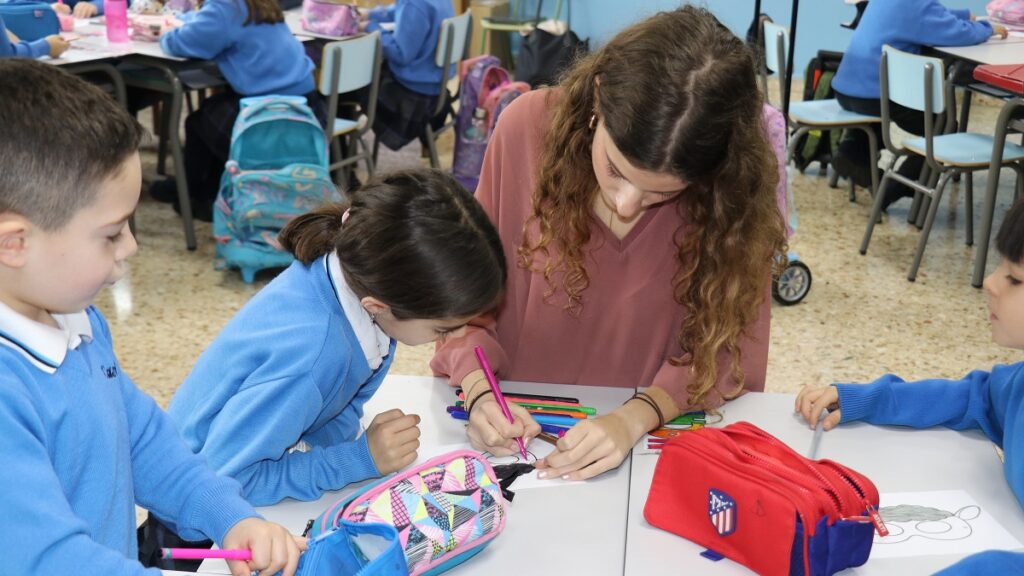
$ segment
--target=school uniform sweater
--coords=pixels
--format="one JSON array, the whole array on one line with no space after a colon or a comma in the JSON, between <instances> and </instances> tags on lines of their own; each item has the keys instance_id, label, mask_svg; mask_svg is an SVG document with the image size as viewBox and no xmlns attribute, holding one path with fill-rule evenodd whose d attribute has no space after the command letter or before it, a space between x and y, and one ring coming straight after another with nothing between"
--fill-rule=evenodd
<instances>
[{"instance_id":1,"label":"school uniform sweater","mask_svg":"<svg viewBox=\"0 0 1024 576\"><path fill-rule=\"evenodd\" d=\"M186 24L165 34L160 41L162 49L170 55L211 60L215 61L234 91L244 96L256 96L272 94L293 95L305 95L314 89L312 61L307 57L301 44L292 34L284 22L243 25L248 16L248 8L243 0L207 0Z\"/></svg>"},{"instance_id":2,"label":"school uniform sweater","mask_svg":"<svg viewBox=\"0 0 1024 576\"><path fill-rule=\"evenodd\" d=\"M0 17L0 57L16 57L37 58L49 54L49 45L45 38L43 38L30 42L23 41L13 42L8 38L6 27L2 17Z\"/></svg>"},{"instance_id":3,"label":"school uniform sweater","mask_svg":"<svg viewBox=\"0 0 1024 576\"><path fill-rule=\"evenodd\" d=\"M457 386L467 374L479 368L472 347L482 345L499 376L509 380L624 387L657 386L670 394L681 409L691 408L686 388L693 379L689 366L673 366L668 359L682 355L677 339L678 331L687 313L673 298L672 280L679 266L674 237L688 233L685 219L673 201L648 209L622 240L594 215L590 221L591 238L584 249L591 284L582 292L583 306L578 317L563 309L567 299L561 288L562 272L553 275L556 292L548 298L549 286L542 274L519 267L517 251L529 215L547 132L561 92L557 89L531 91L513 101L503 112L487 148L476 196L500 233L509 271L504 300L495 313L474 319L465 336L441 341L430 364L435 374L447 376ZM739 343L746 390L764 390L770 318L769 281L765 278L765 299L754 322ZM706 399L712 405L722 404L724 395L736 393L737 384L729 374L730 357L723 351L720 357L718 383ZM559 256L558 246L549 246L552 259ZM532 223L531 234L537 235L537 224Z\"/></svg>"},{"instance_id":4,"label":"school uniform sweater","mask_svg":"<svg viewBox=\"0 0 1024 576\"><path fill-rule=\"evenodd\" d=\"M4 455L0 471L0 539L4 552L0 572L12 574L159 575L159 570L145 570L137 560L135 503L174 521L181 535L192 540L212 539L220 543L231 527L244 518L257 516L252 507L241 498L237 481L218 476L184 446L173 424L151 398L136 388L115 357L108 325L95 307L76 314L55 317L63 330L36 323L0 304L0 454Z\"/></svg>"},{"instance_id":5,"label":"school uniform sweater","mask_svg":"<svg viewBox=\"0 0 1024 576\"><path fill-rule=\"evenodd\" d=\"M97 10L96 15L104 15L104 0L66 0L64 3L73 9L79 2L91 4L96 7ZM130 7L130 2L128 4Z\"/></svg>"},{"instance_id":6,"label":"school uniform sweater","mask_svg":"<svg viewBox=\"0 0 1024 576\"><path fill-rule=\"evenodd\" d=\"M255 505L269 505L288 497L303 500L318 499L324 491L338 489L347 484L380 475L372 459L365 434L359 435L363 406L381 384L393 357L395 342L390 339L385 359L373 371L340 304L335 285L344 280L329 275L325 256L308 265L296 261L262 290L235 316L202 355L174 397L168 411L177 424L188 446L220 473L237 479L242 484L244 496Z\"/></svg>"},{"instance_id":7,"label":"school uniform sweater","mask_svg":"<svg viewBox=\"0 0 1024 576\"><path fill-rule=\"evenodd\" d=\"M1004 471L1007 481L1020 503L1024 507L1024 362L1010 365L997 365L990 372L974 370L960 380L933 379L907 383L895 375L887 374L869 385L837 384L842 422L861 420L878 425L902 425L917 428L944 426L955 430L980 429L990 440L1003 449L1005 458ZM990 554L971 558L944 573L951 574L1008 574L1004 567L1015 566L1017 571L1024 572L1024 554Z\"/></svg>"},{"instance_id":8,"label":"school uniform sweater","mask_svg":"<svg viewBox=\"0 0 1024 576\"><path fill-rule=\"evenodd\" d=\"M449 0L398 0L394 5L375 9L369 13L368 32L381 30L382 52L393 75L402 85L418 93L435 96L440 93L440 80L441 68L434 62L443 19L454 16L452 4ZM380 28L381 22L394 22L395 28L389 31Z\"/></svg>"},{"instance_id":9,"label":"school uniform sweater","mask_svg":"<svg viewBox=\"0 0 1024 576\"><path fill-rule=\"evenodd\" d=\"M880 99L879 72L883 45L887 44L903 51L919 54L924 46L961 46L977 44L986 41L992 34L991 25L986 21L971 22L968 9L949 10L937 0L872 0L868 5L845 53L832 83L833 89L847 96L870 99Z\"/></svg>"}]
</instances>

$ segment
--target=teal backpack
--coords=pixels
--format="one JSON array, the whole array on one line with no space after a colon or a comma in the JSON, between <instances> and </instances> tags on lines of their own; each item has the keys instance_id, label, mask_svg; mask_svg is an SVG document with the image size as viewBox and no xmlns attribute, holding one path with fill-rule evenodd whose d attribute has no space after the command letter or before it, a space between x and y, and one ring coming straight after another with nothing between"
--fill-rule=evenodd
<instances>
[{"instance_id":1,"label":"teal backpack","mask_svg":"<svg viewBox=\"0 0 1024 576\"><path fill-rule=\"evenodd\" d=\"M287 267L294 258L277 243L277 234L294 217L308 212L325 203L340 201L341 196L329 177L327 143L324 131L303 96L270 96L242 98L240 112L233 128L229 159L226 163L213 213L213 231L216 242L217 269L239 268L245 283L251 283L258 269Z\"/></svg>"}]
</instances>

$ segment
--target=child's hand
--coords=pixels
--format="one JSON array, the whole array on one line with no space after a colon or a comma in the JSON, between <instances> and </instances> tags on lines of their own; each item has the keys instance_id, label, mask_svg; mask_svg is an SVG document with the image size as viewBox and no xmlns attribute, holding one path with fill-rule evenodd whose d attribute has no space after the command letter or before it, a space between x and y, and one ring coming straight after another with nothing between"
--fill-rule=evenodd
<instances>
[{"instance_id":1,"label":"child's hand","mask_svg":"<svg viewBox=\"0 0 1024 576\"><path fill-rule=\"evenodd\" d=\"M382 474L388 474L401 469L415 461L419 444L420 432L418 428L420 417L414 414L407 415L397 408L375 415L366 432L368 444L371 455L378 470Z\"/></svg>"},{"instance_id":2,"label":"child's hand","mask_svg":"<svg viewBox=\"0 0 1024 576\"><path fill-rule=\"evenodd\" d=\"M518 453L518 444L514 438L521 437L525 445L542 431L540 426L525 408L514 403L507 404L515 422L510 423L502 411L493 394L487 393L474 398L467 431L471 444L475 449L488 452L496 456L505 456Z\"/></svg>"},{"instance_id":3,"label":"child's hand","mask_svg":"<svg viewBox=\"0 0 1024 576\"><path fill-rule=\"evenodd\" d=\"M46 37L46 40L49 46L49 54L51 58L57 58L69 48L70 43L60 36L58 35L51 35Z\"/></svg>"},{"instance_id":4,"label":"child's hand","mask_svg":"<svg viewBox=\"0 0 1024 576\"><path fill-rule=\"evenodd\" d=\"M636 441L630 432L629 427L619 414L611 413L596 418L581 421L570 429L556 444L556 449L543 459L537 462L538 478L554 478L561 477L568 480L583 480L593 477L618 466L629 453Z\"/></svg>"},{"instance_id":5,"label":"child's hand","mask_svg":"<svg viewBox=\"0 0 1024 576\"><path fill-rule=\"evenodd\" d=\"M838 390L834 385L824 386L807 385L798 394L795 405L795 410L809 423L811 428L815 428L823 410L828 409L829 413L823 424L824 430L830 430L839 424L841 420L841 414L838 402Z\"/></svg>"},{"instance_id":6,"label":"child's hand","mask_svg":"<svg viewBox=\"0 0 1024 576\"><path fill-rule=\"evenodd\" d=\"M248 561L235 560L228 562L233 576L247 576L258 570L261 576L270 576L282 571L284 576L293 576L296 570L301 552L307 549L307 539L293 536L282 526L252 516L239 522L228 531L222 544L224 549L247 549L252 551L252 559Z\"/></svg>"},{"instance_id":7,"label":"child's hand","mask_svg":"<svg viewBox=\"0 0 1024 576\"><path fill-rule=\"evenodd\" d=\"M96 15L98 11L95 5L85 1L81 1L74 5L73 16L81 19L90 18Z\"/></svg>"},{"instance_id":8,"label":"child's hand","mask_svg":"<svg viewBox=\"0 0 1024 576\"><path fill-rule=\"evenodd\" d=\"M55 12L65 14L71 14L71 7L66 4L61 3L57 4L53 4L51 5Z\"/></svg>"},{"instance_id":9,"label":"child's hand","mask_svg":"<svg viewBox=\"0 0 1024 576\"><path fill-rule=\"evenodd\" d=\"M991 24L993 32L993 36L998 36L1002 39L1008 38L1008 29L1004 26L997 24Z\"/></svg>"}]
</instances>

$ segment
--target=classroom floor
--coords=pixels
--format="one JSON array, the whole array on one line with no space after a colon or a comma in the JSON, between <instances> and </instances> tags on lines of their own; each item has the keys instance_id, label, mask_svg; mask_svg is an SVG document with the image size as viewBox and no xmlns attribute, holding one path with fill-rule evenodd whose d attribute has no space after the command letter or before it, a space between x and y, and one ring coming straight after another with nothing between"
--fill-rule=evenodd
<instances>
[{"instance_id":1,"label":"classroom floor","mask_svg":"<svg viewBox=\"0 0 1024 576\"><path fill-rule=\"evenodd\" d=\"M990 341L985 294L969 286L973 251L964 245L963 196L959 183L951 185L942 204L917 281L911 284L905 277L920 232L906 221L909 199L894 205L876 230L867 256L857 253L870 207L867 192L859 189L856 203L849 203L844 185L832 190L814 164L806 175L796 175L791 183L800 225L790 245L813 272L813 287L805 301L789 308L774 304L767 381L768 391L792 392L807 384L825 384L837 381L866 381L889 371L910 379L929 377L959 377L973 369L1020 360L1020 353L998 347ZM186 251L180 221L169 205L156 203L144 195L136 219L140 248L125 279L100 295L97 303L110 322L119 359L138 384L165 406L199 354L240 307L272 277L263 273L252 286L243 283L237 271L214 271L210 225L197 222L198 251ZM433 346L400 347L391 373L426 375ZM397 154L382 150L382 169L423 164L417 142ZM974 105L971 121L972 131L989 131L998 111L995 103ZM996 227L1012 198L1012 176L1005 171L1001 183ZM975 229L979 228L986 175L980 172L975 179ZM154 147L142 152L146 181L156 177ZM451 133L441 140L443 162L451 166ZM989 272L998 259L993 250L989 260Z\"/></svg>"}]
</instances>

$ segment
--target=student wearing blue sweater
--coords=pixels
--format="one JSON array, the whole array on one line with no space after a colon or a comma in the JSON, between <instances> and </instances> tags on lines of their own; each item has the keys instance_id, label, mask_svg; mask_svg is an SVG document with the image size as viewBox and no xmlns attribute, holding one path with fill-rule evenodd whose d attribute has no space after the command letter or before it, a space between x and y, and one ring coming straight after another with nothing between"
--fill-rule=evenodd
<instances>
[{"instance_id":1,"label":"student wearing blue sweater","mask_svg":"<svg viewBox=\"0 0 1024 576\"><path fill-rule=\"evenodd\" d=\"M382 68L377 113L374 130L381 142L393 150L398 150L412 140L420 137L424 125L432 120L439 129L450 109L444 110L438 118L433 118L437 96L441 91L440 82L441 68L435 64L436 52L442 21L454 15L451 0L397 0L395 4L370 11L361 26L367 33L380 29L384 62ZM380 26L385 23L393 23L393 28L385 29Z\"/></svg>"},{"instance_id":2,"label":"student wearing blue sweater","mask_svg":"<svg viewBox=\"0 0 1024 576\"><path fill-rule=\"evenodd\" d=\"M911 383L889 373L869 385L837 384L825 387L808 386L801 390L796 401L796 410L813 426L825 408L832 410L824 420L825 431L842 423L859 420L882 425L901 425L923 428L942 425L957 430L977 428L1003 449L1005 456L1005 476L1018 501L1024 505L1024 361L1010 365L996 365L991 371L975 370L959 380L930 379ZM1019 201L1006 215L996 239L996 245L1002 257L1000 265L985 279L984 287L989 297L988 306L993 340L1000 345L1020 350L1024 349L1024 202ZM941 574L1024 574L1024 553L991 552L969 558L945 570Z\"/></svg>"},{"instance_id":3,"label":"student wearing blue sweater","mask_svg":"<svg viewBox=\"0 0 1024 576\"><path fill-rule=\"evenodd\" d=\"M964 46L982 43L995 34L1005 38L1008 32L1004 27L975 19L967 9L948 9L937 0L872 0L868 5L845 53L832 83L839 104L845 109L862 114L881 115L879 75L882 47L887 44L904 51L918 54L927 46ZM850 130L840 144L834 163L840 174L851 177L861 186L870 187L872 169L867 138L860 130ZM891 117L902 129L919 136L924 136L924 114L891 102L890 109ZM910 187L892 181L886 191L885 208L901 198L914 195ZM912 155L900 166L899 173L916 180L925 161L921 156ZM875 129L881 143L881 127Z\"/></svg>"},{"instance_id":4,"label":"student wearing blue sweater","mask_svg":"<svg viewBox=\"0 0 1024 576\"><path fill-rule=\"evenodd\" d=\"M174 397L168 410L189 446L219 472L241 482L244 496L255 505L269 505L288 498L310 501L350 483L394 472L414 462L418 445L418 416L393 409L376 415L364 432L360 425L364 403L377 391L392 362L397 340L409 345L425 344L461 332L468 321L497 303L506 277L505 260L498 235L481 206L449 175L435 170L417 169L389 174L351 193L351 206L331 204L295 219L279 234L279 241L298 259L241 309L203 354ZM174 538L164 531L158 538Z\"/></svg>"},{"instance_id":5,"label":"student wearing blue sweater","mask_svg":"<svg viewBox=\"0 0 1024 576\"><path fill-rule=\"evenodd\" d=\"M226 548L251 549L253 561L231 561L232 575L242 576L254 571L295 573L300 546L284 528L263 521L241 495L237 481L217 475L184 445L172 421L124 372L115 355L107 322L91 303L96 294L125 274L124 261L138 249L128 223L138 201L142 173L137 148L143 132L135 119L100 89L51 65L20 59L0 61L0 121L5 135L0 140L0 166L18 168L0 170L0 454L4 455L0 472L0 541L4 550L0 572L7 574L152 575L136 559L135 504L168 517L186 539L211 538Z\"/></svg>"},{"instance_id":6,"label":"student wearing blue sweater","mask_svg":"<svg viewBox=\"0 0 1024 576\"><path fill-rule=\"evenodd\" d=\"M321 123L325 124L325 107L322 96L315 90L312 62L285 23L283 13L276 0L206 0L181 27L169 31L160 38L161 47L167 54L215 61L231 88L210 97L186 119L185 168L195 218L212 221L212 209L219 187L221 175L230 150L231 131L239 111L241 98L274 94L304 96ZM159 201L176 202L177 194L174 182L168 179L158 183L150 191Z\"/></svg>"},{"instance_id":7,"label":"student wearing blue sweater","mask_svg":"<svg viewBox=\"0 0 1024 576\"><path fill-rule=\"evenodd\" d=\"M48 54L51 58L57 58L69 47L69 43L58 35L52 35L30 42L21 40L13 33L7 30L3 18L0 16L0 58L7 57L39 58Z\"/></svg>"}]
</instances>

